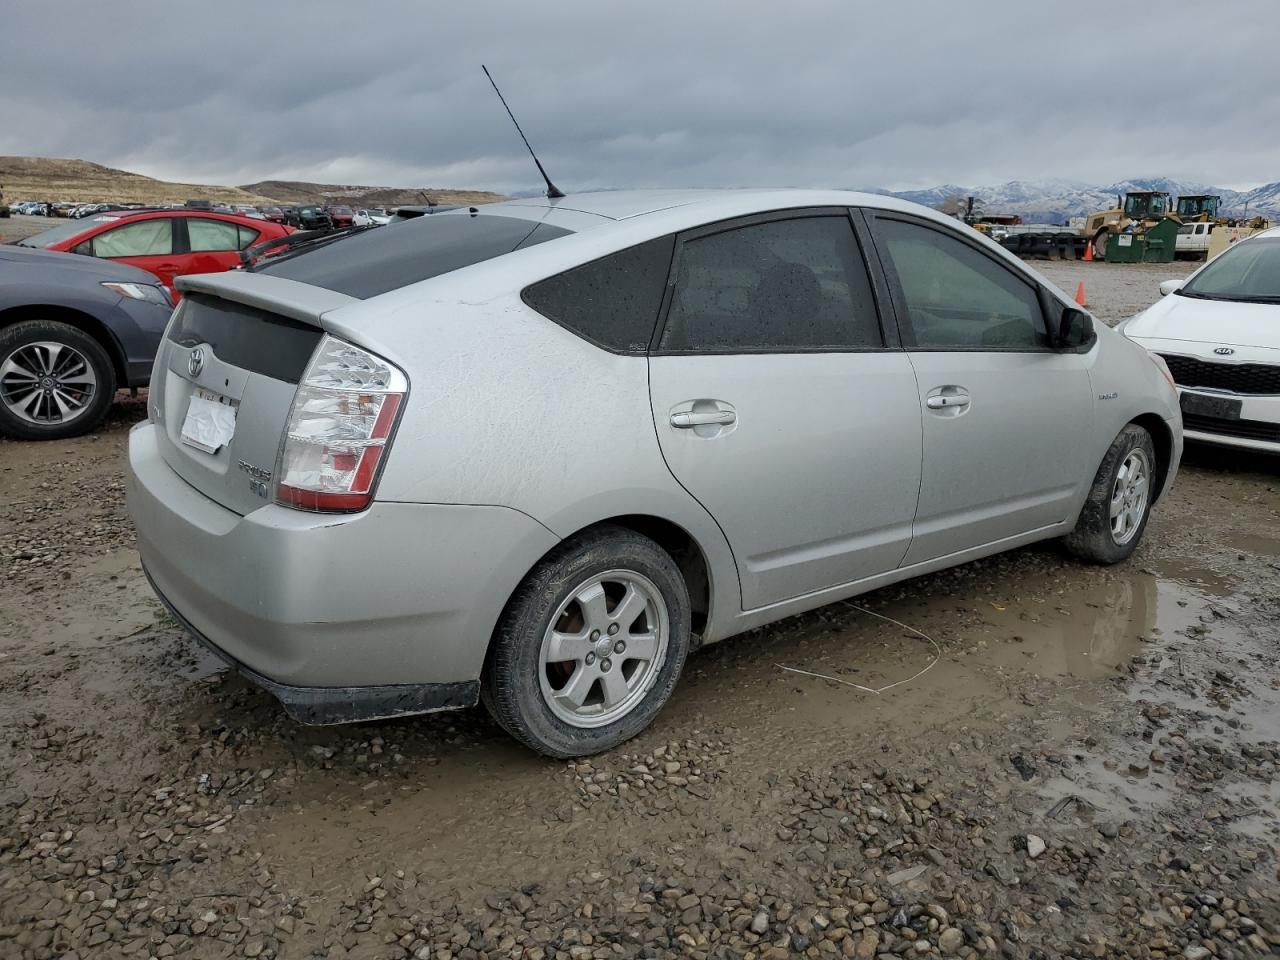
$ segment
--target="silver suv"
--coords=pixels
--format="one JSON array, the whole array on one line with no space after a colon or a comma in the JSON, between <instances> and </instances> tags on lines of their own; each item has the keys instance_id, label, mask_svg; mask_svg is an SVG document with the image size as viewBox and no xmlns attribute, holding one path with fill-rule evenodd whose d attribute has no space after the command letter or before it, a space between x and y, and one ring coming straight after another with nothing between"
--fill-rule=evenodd
<instances>
[{"instance_id":1,"label":"silver suv","mask_svg":"<svg viewBox=\"0 0 1280 960\"><path fill-rule=\"evenodd\" d=\"M868 194L792 191L618 192L466 208L302 245L245 272L187 277L152 374L150 419L131 434L129 495L143 563L158 593L193 633L310 724L350 721L471 706L481 699L513 737L552 757L583 755L613 747L648 726L672 692L691 648L878 587L1045 538L1060 537L1081 557L1108 564L1127 558L1142 536L1152 504L1173 480L1183 445L1177 397L1161 361L1093 320L1041 277L966 226L919 206Z\"/></svg>"}]
</instances>

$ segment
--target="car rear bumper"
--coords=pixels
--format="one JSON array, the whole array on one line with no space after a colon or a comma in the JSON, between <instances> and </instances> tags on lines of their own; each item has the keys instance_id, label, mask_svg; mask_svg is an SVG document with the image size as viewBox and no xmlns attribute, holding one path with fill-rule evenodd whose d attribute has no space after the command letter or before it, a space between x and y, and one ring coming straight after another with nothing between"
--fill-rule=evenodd
<instances>
[{"instance_id":1,"label":"car rear bumper","mask_svg":"<svg viewBox=\"0 0 1280 960\"><path fill-rule=\"evenodd\" d=\"M519 580L558 539L523 513L502 507L377 503L362 513L347 515L305 513L269 503L242 517L205 496L177 475L161 457L155 424L142 423L130 433L127 493L143 565L157 592L182 623L220 655L279 697L294 715L309 722L334 722L468 705L474 696L493 628Z\"/></svg>"},{"instance_id":2,"label":"car rear bumper","mask_svg":"<svg viewBox=\"0 0 1280 960\"><path fill-rule=\"evenodd\" d=\"M342 687L309 687L280 684L265 677L231 656L196 629L160 590L144 564L143 571L158 597L172 616L179 621L198 642L253 683L275 696L295 720L308 725L329 725L472 707L478 702L479 680L443 683Z\"/></svg>"}]
</instances>

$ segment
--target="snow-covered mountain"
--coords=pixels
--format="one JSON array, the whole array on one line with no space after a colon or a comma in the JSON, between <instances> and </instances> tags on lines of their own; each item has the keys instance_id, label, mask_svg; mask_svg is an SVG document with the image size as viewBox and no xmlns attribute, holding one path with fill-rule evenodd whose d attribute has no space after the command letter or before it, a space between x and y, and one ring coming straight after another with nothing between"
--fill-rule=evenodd
<instances>
[{"instance_id":1,"label":"snow-covered mountain","mask_svg":"<svg viewBox=\"0 0 1280 960\"><path fill-rule=\"evenodd\" d=\"M875 189L868 191L897 197L935 207L949 198L975 196L985 212L1019 214L1025 222L1061 223L1069 218L1116 206L1118 196L1132 190L1162 190L1176 196L1195 194L1216 194L1222 196L1222 212L1233 216L1262 214L1280 220L1280 182L1272 183L1244 192L1198 183L1154 177L1130 179L1100 186L1065 180L1017 180L986 187L966 187L950 184L922 190L894 191Z\"/></svg>"}]
</instances>

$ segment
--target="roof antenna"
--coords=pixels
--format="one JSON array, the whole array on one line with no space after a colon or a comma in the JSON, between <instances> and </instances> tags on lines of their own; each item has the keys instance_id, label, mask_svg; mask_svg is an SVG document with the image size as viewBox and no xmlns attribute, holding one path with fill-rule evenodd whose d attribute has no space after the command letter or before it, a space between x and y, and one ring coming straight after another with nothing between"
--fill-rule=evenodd
<instances>
[{"instance_id":1,"label":"roof antenna","mask_svg":"<svg viewBox=\"0 0 1280 960\"><path fill-rule=\"evenodd\" d=\"M488 70L486 66L482 64L482 69L502 103L522 139L547 187L546 197L552 199L561 198L566 195L554 185L545 171L524 134L519 124Z\"/></svg>"}]
</instances>

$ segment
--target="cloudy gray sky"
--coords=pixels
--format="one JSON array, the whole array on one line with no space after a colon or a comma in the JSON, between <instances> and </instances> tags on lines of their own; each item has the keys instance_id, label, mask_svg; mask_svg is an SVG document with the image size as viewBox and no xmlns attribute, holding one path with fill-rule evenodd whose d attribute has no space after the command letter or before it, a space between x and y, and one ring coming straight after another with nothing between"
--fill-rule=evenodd
<instances>
[{"instance_id":1,"label":"cloudy gray sky","mask_svg":"<svg viewBox=\"0 0 1280 960\"><path fill-rule=\"evenodd\" d=\"M424 0L220 0L210 3L139 0L12 0L4 5L0 85L0 153L84 158L169 179L236 184L266 178L520 190L539 181L478 66L489 64L553 178L567 191L593 187L772 185L899 188L1055 177L1105 184L1126 177L1162 175L1238 188L1280 179L1280 3L1275 0L1128 2L1121 0L881 0L562 2L527 0L436 2Z\"/></svg>"}]
</instances>

